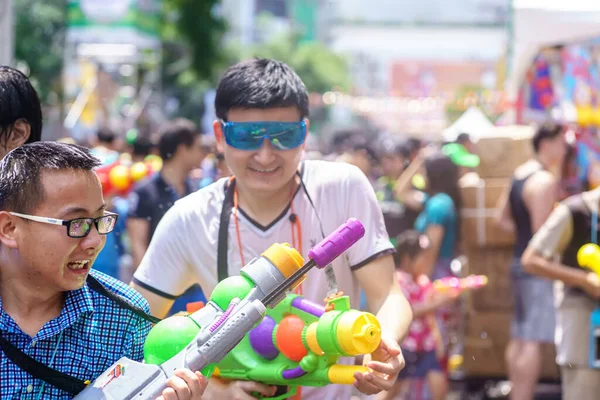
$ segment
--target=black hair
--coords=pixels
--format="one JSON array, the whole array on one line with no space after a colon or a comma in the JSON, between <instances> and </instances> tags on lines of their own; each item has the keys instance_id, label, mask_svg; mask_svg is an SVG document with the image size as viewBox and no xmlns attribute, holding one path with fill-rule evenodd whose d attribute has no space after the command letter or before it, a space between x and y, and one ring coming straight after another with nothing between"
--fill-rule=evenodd
<instances>
[{"instance_id":1,"label":"black hair","mask_svg":"<svg viewBox=\"0 0 600 400\"><path fill-rule=\"evenodd\" d=\"M452 200L456 211L457 219L457 238L456 243L458 247L460 232L460 211L462 203L459 186L459 169L457 165L453 163L449 157L439 151L427 156L425 163L425 169L427 177L427 191L431 196L440 193L446 193Z\"/></svg>"},{"instance_id":2,"label":"black hair","mask_svg":"<svg viewBox=\"0 0 600 400\"><path fill-rule=\"evenodd\" d=\"M542 141L547 140L551 140L555 138L563 133L563 127L559 124L549 122L541 125L536 131L534 135L532 140L533 146L535 153L538 153L540 149Z\"/></svg>"},{"instance_id":3,"label":"black hair","mask_svg":"<svg viewBox=\"0 0 600 400\"><path fill-rule=\"evenodd\" d=\"M227 121L228 112L233 109L266 109L280 107L296 107L302 119L309 116L308 92L300 77L285 63L270 59L252 59L234 65L227 69L221 78L216 89L215 106L217 118Z\"/></svg>"},{"instance_id":4,"label":"black hair","mask_svg":"<svg viewBox=\"0 0 600 400\"><path fill-rule=\"evenodd\" d=\"M457 137L455 141L457 143L462 145L471 141L471 138L469 134L467 133L460 133Z\"/></svg>"},{"instance_id":5,"label":"black hair","mask_svg":"<svg viewBox=\"0 0 600 400\"><path fill-rule=\"evenodd\" d=\"M400 257L404 255L408 255L411 259L418 255L422 251L427 249L430 247L430 243L429 238L425 235L415 230L406 230L398 235L396 238L396 249L397 253Z\"/></svg>"},{"instance_id":6,"label":"black hair","mask_svg":"<svg viewBox=\"0 0 600 400\"><path fill-rule=\"evenodd\" d=\"M401 140L388 138L381 141L378 147L379 149L379 153L381 156L390 155L398 155L404 157L408 162L412 148L411 143L407 140Z\"/></svg>"},{"instance_id":7,"label":"black hair","mask_svg":"<svg viewBox=\"0 0 600 400\"><path fill-rule=\"evenodd\" d=\"M372 164L378 164L379 160L378 154L371 143L372 141L367 137L363 134L355 134L351 139L352 152L364 152L371 163Z\"/></svg>"},{"instance_id":8,"label":"black hair","mask_svg":"<svg viewBox=\"0 0 600 400\"><path fill-rule=\"evenodd\" d=\"M421 147L423 142L420 139L416 138L409 138L408 141L410 144L411 148L410 152L416 151Z\"/></svg>"},{"instance_id":9,"label":"black hair","mask_svg":"<svg viewBox=\"0 0 600 400\"><path fill-rule=\"evenodd\" d=\"M348 150L352 147L352 141L357 132L352 130L339 130L334 133L331 137L329 144L329 151L332 153L343 153Z\"/></svg>"},{"instance_id":10,"label":"black hair","mask_svg":"<svg viewBox=\"0 0 600 400\"><path fill-rule=\"evenodd\" d=\"M164 160L170 160L175 154L180 145L184 145L188 147L192 146L195 140L200 134L200 132L196 124L190 120L182 118L179 118L165 123L159 130L160 140L159 138L158 148L160 157Z\"/></svg>"},{"instance_id":11,"label":"black hair","mask_svg":"<svg viewBox=\"0 0 600 400\"><path fill-rule=\"evenodd\" d=\"M115 141L116 137L116 133L111 129L107 127L102 127L97 131L97 136L98 140L102 143L106 143L111 144Z\"/></svg>"},{"instance_id":12,"label":"black hair","mask_svg":"<svg viewBox=\"0 0 600 400\"><path fill-rule=\"evenodd\" d=\"M141 136L137 136L132 145L132 154L136 156L140 156L144 157L150 154L155 145L149 138Z\"/></svg>"},{"instance_id":13,"label":"black hair","mask_svg":"<svg viewBox=\"0 0 600 400\"><path fill-rule=\"evenodd\" d=\"M58 142L46 141L26 144L11 151L0 162L0 210L24 213L31 213L44 199L44 189L41 177L43 170L78 170L89 171L101 165L100 160L93 156L89 149L78 145Z\"/></svg>"},{"instance_id":14,"label":"black hair","mask_svg":"<svg viewBox=\"0 0 600 400\"><path fill-rule=\"evenodd\" d=\"M6 66L0 66L0 141L6 145L10 137L14 125L17 121L22 120L26 121L30 127L30 135L26 143L40 142L42 134L42 114L41 105L38 94L27 77L21 72L16 69Z\"/></svg>"}]
</instances>

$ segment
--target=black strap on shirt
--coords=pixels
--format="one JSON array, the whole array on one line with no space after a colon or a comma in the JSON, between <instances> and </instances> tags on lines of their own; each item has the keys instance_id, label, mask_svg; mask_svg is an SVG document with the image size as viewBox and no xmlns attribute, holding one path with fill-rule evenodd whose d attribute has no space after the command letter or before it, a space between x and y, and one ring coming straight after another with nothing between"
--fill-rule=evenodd
<instances>
[{"instance_id":1,"label":"black strap on shirt","mask_svg":"<svg viewBox=\"0 0 600 400\"><path fill-rule=\"evenodd\" d=\"M153 324L155 324L161 321L161 319L157 317L151 315L147 313L142 309L132 304L124 298L111 291L110 291L95 278L91 275L88 275L87 281L88 285L91 289L116 303L120 307L130 311L141 318Z\"/></svg>"},{"instance_id":2,"label":"black strap on shirt","mask_svg":"<svg viewBox=\"0 0 600 400\"><path fill-rule=\"evenodd\" d=\"M81 380L47 366L26 354L3 337L0 330L0 348L7 358L20 368L34 377L40 379L53 386L72 395L76 395L82 391L87 386L85 382Z\"/></svg>"},{"instance_id":3,"label":"black strap on shirt","mask_svg":"<svg viewBox=\"0 0 600 400\"><path fill-rule=\"evenodd\" d=\"M0 330L0 349L15 365L35 378L40 379L53 386L59 389L75 396L87 387L87 383L77 378L50 367L36 360L25 353L2 336L2 332ZM161 319L148 314L140 308L132 304L124 298L109 290L92 275L88 275L87 284L92 290L114 302L120 307L130 311L141 318L149 322L157 324Z\"/></svg>"},{"instance_id":4,"label":"black strap on shirt","mask_svg":"<svg viewBox=\"0 0 600 400\"><path fill-rule=\"evenodd\" d=\"M217 263L218 283L228 277L228 247L229 225L231 217L231 212L233 208L235 187L235 178L226 182L225 191L225 196L220 216L218 236ZM311 198L302 179L302 174L297 171L296 174L300 179L300 183L302 188L306 194L311 205L315 212L320 225L321 232L325 239L322 223ZM302 164L301 169L303 172L304 168L304 164Z\"/></svg>"},{"instance_id":5,"label":"black strap on shirt","mask_svg":"<svg viewBox=\"0 0 600 400\"><path fill-rule=\"evenodd\" d=\"M220 219L218 237L217 262L218 282L220 282L228 277L228 244L229 224L231 217L231 212L233 207L233 203L235 188L235 179L231 179L226 187L225 196L221 212Z\"/></svg>"},{"instance_id":6,"label":"black strap on shirt","mask_svg":"<svg viewBox=\"0 0 600 400\"><path fill-rule=\"evenodd\" d=\"M218 236L217 263L218 281L220 282L228 277L228 245L229 225L234 201L235 183L235 179L230 179L226 185L225 192L225 196L221 212L220 219ZM289 393L289 387L285 385L276 385L276 393L272 397L278 397L278 396ZM309 200L312 205L312 200L309 196ZM301 181L304 187L302 180Z\"/></svg>"}]
</instances>

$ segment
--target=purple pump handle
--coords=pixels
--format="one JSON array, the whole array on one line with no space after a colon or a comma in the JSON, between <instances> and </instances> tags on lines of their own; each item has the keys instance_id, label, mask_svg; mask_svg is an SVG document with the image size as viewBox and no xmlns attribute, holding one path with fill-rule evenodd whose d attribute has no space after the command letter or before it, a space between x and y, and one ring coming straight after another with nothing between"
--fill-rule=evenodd
<instances>
[{"instance_id":1,"label":"purple pump handle","mask_svg":"<svg viewBox=\"0 0 600 400\"><path fill-rule=\"evenodd\" d=\"M349 248L361 238L364 237L365 229L361 222L354 218L350 218L345 223L310 250L308 255L316 264L318 268L324 268L336 258Z\"/></svg>"}]
</instances>

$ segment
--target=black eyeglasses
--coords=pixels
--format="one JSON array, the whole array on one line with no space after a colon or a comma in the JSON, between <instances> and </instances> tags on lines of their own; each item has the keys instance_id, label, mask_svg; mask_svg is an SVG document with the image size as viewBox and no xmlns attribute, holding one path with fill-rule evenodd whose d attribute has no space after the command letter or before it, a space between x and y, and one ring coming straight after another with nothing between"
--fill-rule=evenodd
<instances>
[{"instance_id":1,"label":"black eyeglasses","mask_svg":"<svg viewBox=\"0 0 600 400\"><path fill-rule=\"evenodd\" d=\"M10 214L29 220L44 223L56 225L63 225L67 227L67 235L72 238L82 238L87 236L91 230L92 226L95 225L97 230L100 235L105 235L113 231L118 218L118 214L107 212L106 211L104 216L93 218L78 218L70 220L63 220L51 218L28 215L14 212L10 212Z\"/></svg>"}]
</instances>

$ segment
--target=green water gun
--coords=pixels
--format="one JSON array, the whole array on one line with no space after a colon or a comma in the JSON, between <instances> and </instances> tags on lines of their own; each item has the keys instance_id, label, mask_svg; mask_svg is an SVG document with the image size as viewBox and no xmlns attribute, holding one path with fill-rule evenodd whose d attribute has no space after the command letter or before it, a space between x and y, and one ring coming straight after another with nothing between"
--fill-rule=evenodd
<instances>
[{"instance_id":1,"label":"green water gun","mask_svg":"<svg viewBox=\"0 0 600 400\"><path fill-rule=\"evenodd\" d=\"M284 399L295 395L299 386L321 387L330 384L353 384L355 372L366 372L367 368L363 366L343 365L337 363L340 357L370 354L378 347L381 339L381 329L378 320L372 314L351 309L348 295L329 299L327 306L317 304L295 294L288 294L284 300L275 307L267 311L267 316L230 352L217 365L213 375L228 380L245 380L259 382L270 385L289 386L289 392L271 399Z\"/></svg>"}]
</instances>

